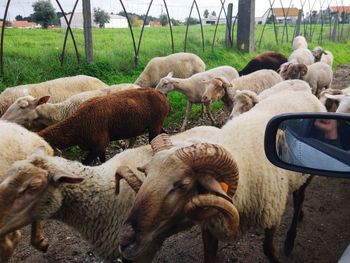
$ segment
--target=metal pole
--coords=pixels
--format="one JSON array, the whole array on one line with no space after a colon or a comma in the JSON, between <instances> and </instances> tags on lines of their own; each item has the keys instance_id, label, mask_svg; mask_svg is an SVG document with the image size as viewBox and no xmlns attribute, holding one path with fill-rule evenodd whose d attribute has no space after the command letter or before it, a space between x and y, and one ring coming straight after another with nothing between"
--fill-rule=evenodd
<instances>
[{"instance_id":1,"label":"metal pole","mask_svg":"<svg viewBox=\"0 0 350 263\"><path fill-rule=\"evenodd\" d=\"M1 64L0 72L2 76L4 73L3 66L4 68L3 61L3 50L4 34L6 22L7 15L10 3L11 0L7 0L9 1L7 2L3 19L3 21L1 35L0 52L0 66Z\"/></svg>"}]
</instances>

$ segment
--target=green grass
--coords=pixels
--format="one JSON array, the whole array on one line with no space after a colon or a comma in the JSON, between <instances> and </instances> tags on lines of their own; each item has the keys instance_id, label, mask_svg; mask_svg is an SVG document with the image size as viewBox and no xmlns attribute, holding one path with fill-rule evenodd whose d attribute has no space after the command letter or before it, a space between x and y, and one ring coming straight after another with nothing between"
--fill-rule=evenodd
<instances>
[{"instance_id":1,"label":"green grass","mask_svg":"<svg viewBox=\"0 0 350 263\"><path fill-rule=\"evenodd\" d=\"M6 87L29 83L40 82L60 77L84 74L96 77L109 84L113 84L125 82L134 82L149 60L154 57L171 54L171 40L168 28L158 27L154 28L145 28L144 36L140 48L138 67L133 67L133 47L129 29L93 29L94 64L85 63L83 30L74 29L79 52L82 58L80 63L77 63L72 42L69 35L68 40L64 66L60 65L59 59L63 44L64 29L44 30L22 29L5 29L4 59L4 76L0 77L0 91ZM291 43L294 28L288 28L289 43L286 42L286 37L282 40L282 28L278 27L279 43L276 44L272 26L267 24L261 46L256 48L255 52L250 54L241 52L234 48L226 49L224 45L225 26L219 26L213 51L211 47L215 26L204 26L205 50L202 50L200 26L190 26L186 51L196 53L205 61L208 69L222 65L231 65L240 70L254 55L267 50L276 50L288 55L291 51ZM333 52L335 59L335 65L350 63L350 39L334 43L324 39L322 46ZM166 122L179 121L183 116L186 102L184 96L178 93L172 93L170 99L174 113ZM185 26L178 26L173 28L174 32L175 52L184 51ZM258 41L263 27L259 25L256 29L256 42ZM314 40L318 40L319 25L315 27ZM138 39L141 28L134 28L136 41ZM200 107L196 107L192 116L198 114ZM344 28L345 36L349 29L349 24ZM317 42L310 43L310 48L317 46ZM324 34L326 39L329 29L325 29ZM221 104L216 104L214 108L219 108Z\"/></svg>"}]
</instances>

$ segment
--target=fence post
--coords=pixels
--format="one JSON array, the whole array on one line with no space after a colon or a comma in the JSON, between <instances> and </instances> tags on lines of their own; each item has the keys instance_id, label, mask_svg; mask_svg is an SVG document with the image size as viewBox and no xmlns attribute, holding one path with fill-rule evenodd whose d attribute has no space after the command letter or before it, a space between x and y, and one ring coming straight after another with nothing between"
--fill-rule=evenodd
<instances>
[{"instance_id":1,"label":"fence post","mask_svg":"<svg viewBox=\"0 0 350 263\"><path fill-rule=\"evenodd\" d=\"M225 39L226 47L231 49L233 41L232 36L232 17L233 5L234 4L230 3L228 5L227 17L226 26L226 32Z\"/></svg>"},{"instance_id":2,"label":"fence post","mask_svg":"<svg viewBox=\"0 0 350 263\"><path fill-rule=\"evenodd\" d=\"M336 41L337 39L337 32L339 20L339 13L337 13L339 12L335 13L335 18L334 25L332 33L332 41Z\"/></svg>"},{"instance_id":3,"label":"fence post","mask_svg":"<svg viewBox=\"0 0 350 263\"><path fill-rule=\"evenodd\" d=\"M88 63L92 63L93 61L93 53L92 34L92 28L91 11L91 7L90 0L84 0L82 1L83 5L83 10L84 30L85 51L86 58Z\"/></svg>"},{"instance_id":4,"label":"fence post","mask_svg":"<svg viewBox=\"0 0 350 263\"><path fill-rule=\"evenodd\" d=\"M250 52L254 50L254 40L255 18L255 0L239 0L238 11L237 35L237 48L243 51Z\"/></svg>"},{"instance_id":5,"label":"fence post","mask_svg":"<svg viewBox=\"0 0 350 263\"><path fill-rule=\"evenodd\" d=\"M294 37L301 35L300 34L301 21L302 15L303 10L301 9L299 9L298 12L298 17L296 22L296 26L295 35Z\"/></svg>"}]
</instances>

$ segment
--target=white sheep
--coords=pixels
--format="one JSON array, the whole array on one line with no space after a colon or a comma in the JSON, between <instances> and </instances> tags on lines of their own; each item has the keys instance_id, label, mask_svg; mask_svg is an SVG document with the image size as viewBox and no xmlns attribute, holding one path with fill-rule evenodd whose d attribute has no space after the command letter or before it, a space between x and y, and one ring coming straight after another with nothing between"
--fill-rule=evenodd
<instances>
[{"instance_id":1,"label":"white sheep","mask_svg":"<svg viewBox=\"0 0 350 263\"><path fill-rule=\"evenodd\" d=\"M260 101L267 98L272 95L277 93L289 90L290 91L303 91L311 93L311 89L307 82L300 80L287 80L278 83L270 88L267 89L258 94L253 91L247 90L237 91L234 100L234 106L232 111L230 115L230 119L238 116L243 113L248 111L256 105Z\"/></svg>"},{"instance_id":2,"label":"white sheep","mask_svg":"<svg viewBox=\"0 0 350 263\"><path fill-rule=\"evenodd\" d=\"M308 48L308 44L304 36L299 36L301 35L297 36L296 36L293 41L293 50L296 50L300 48L304 48L306 49Z\"/></svg>"},{"instance_id":3,"label":"white sheep","mask_svg":"<svg viewBox=\"0 0 350 263\"><path fill-rule=\"evenodd\" d=\"M140 169L147 175L137 194L132 208L119 234L120 249L125 258L131 260L137 260L141 252L148 249L148 244L179 224L189 218L201 225L204 240L205 262L215 262L218 240L226 241L235 239L239 235L244 233L249 229L265 229L264 252L272 262L278 262L275 252L273 242L274 233L281 222L286 206L289 193L294 192L297 201L300 195L304 193L307 176L279 168L269 162L264 151L264 136L266 125L271 118L281 113L294 112L314 112L325 111L324 105L310 92L298 91L286 91L277 93L260 102L250 111L230 121L204 143L199 143L177 146L164 136L159 136L151 142L154 155L151 161ZM288 233L286 241L286 250L291 252L294 242L297 221L299 217L302 201L295 202L295 211L292 225Z\"/></svg>"},{"instance_id":4,"label":"white sheep","mask_svg":"<svg viewBox=\"0 0 350 263\"><path fill-rule=\"evenodd\" d=\"M51 101L51 96L44 96L40 98L35 98L31 96L26 96L18 98L7 110L0 119L11 121L21 125L32 131L37 131L45 128L71 116L79 107L83 102L91 98L103 96L128 89L138 88L138 85L124 83L126 84L117 84L109 87L96 90L82 92L74 95L59 103L48 103L49 98Z\"/></svg>"},{"instance_id":5,"label":"white sheep","mask_svg":"<svg viewBox=\"0 0 350 263\"><path fill-rule=\"evenodd\" d=\"M313 64L308 66L304 64L290 64L284 72L280 72L281 76L285 79L301 79L309 83L313 93L318 97L322 89L326 88L326 89L330 88L333 78L333 72L331 67L327 64L323 62L317 62Z\"/></svg>"},{"instance_id":6,"label":"white sheep","mask_svg":"<svg viewBox=\"0 0 350 263\"><path fill-rule=\"evenodd\" d=\"M79 76L60 78L40 83L23 85L18 86L5 89L0 95L0 116L2 116L9 106L19 97L30 95L34 97L41 97L46 95L50 95L52 103L60 102L68 98L73 95L81 92L103 88L107 87L109 86L98 79L93 77L82 75L77 75Z\"/></svg>"},{"instance_id":7,"label":"white sheep","mask_svg":"<svg viewBox=\"0 0 350 263\"><path fill-rule=\"evenodd\" d=\"M135 82L135 84L144 87L156 87L160 80L162 78L168 75L169 72L173 72L173 77L183 78L187 78L193 75L193 74L205 71L205 64L200 57L191 53L187 53L181 52L162 57L156 57L150 60L143 71L140 75Z\"/></svg>"},{"instance_id":8,"label":"white sheep","mask_svg":"<svg viewBox=\"0 0 350 263\"><path fill-rule=\"evenodd\" d=\"M289 62L302 64L309 65L313 64L315 61L314 57L312 53L309 49L305 48L298 48L292 52L288 58L288 60Z\"/></svg>"},{"instance_id":9,"label":"white sheep","mask_svg":"<svg viewBox=\"0 0 350 263\"><path fill-rule=\"evenodd\" d=\"M334 57L330 50L323 50L323 48L318 46L319 47L315 47L312 52L316 62L320 61L325 63L332 67L334 59Z\"/></svg>"},{"instance_id":10,"label":"white sheep","mask_svg":"<svg viewBox=\"0 0 350 263\"><path fill-rule=\"evenodd\" d=\"M27 158L38 146L43 146L47 154L53 155L53 151L49 145L39 136L26 130L26 129L18 125L4 121L0 121L0 128L1 132L0 141L0 183L5 180L7 171L15 161ZM7 262L21 239L20 231L14 229L14 231L4 236L0 235L0 262ZM46 251L49 242L43 236L40 221L33 224L33 227L39 228L32 233L31 242L33 246L42 251Z\"/></svg>"},{"instance_id":11,"label":"white sheep","mask_svg":"<svg viewBox=\"0 0 350 263\"><path fill-rule=\"evenodd\" d=\"M259 93L266 89L271 87L280 82L284 80L282 78L279 74L272 70L262 69L264 70L259 70L244 76L242 76L233 80L228 84L223 85L219 86L218 85L214 86L208 87L204 93L202 99L203 102L208 103L220 99L224 102L225 109L229 115L232 111L234 102L234 98L237 90L250 90Z\"/></svg>"},{"instance_id":12,"label":"white sheep","mask_svg":"<svg viewBox=\"0 0 350 263\"><path fill-rule=\"evenodd\" d=\"M117 155L102 165L93 167L84 166L77 162L73 162L59 157L51 157L44 154L38 149L35 154L23 161L17 162L8 172L7 181L0 184L0 208L5 206L7 214L0 212L0 236L11 229L22 227L30 223L36 218L45 219L56 219L68 225L78 231L83 238L88 241L94 252L105 262L115 262L120 255L117 238L120 227L124 221L134 199L134 192L130 186L135 190L139 188L144 177L142 173L137 172L137 168L150 160L152 156L152 151L149 145L127 150ZM20 189L25 189L32 184L35 191L31 197L31 205L36 209L28 210L25 203L20 203L15 212L11 210L12 199L2 199L3 195L7 190L8 196L12 196ZM197 127L171 137L178 142L191 138L196 139L200 133L202 139L208 137L217 132L218 128L212 127ZM143 259L136 262L151 262L154 255L163 240L158 240L150 250L143 254ZM126 165L131 167L138 175L136 177L123 173L123 169ZM6 221L6 216L11 216L21 220ZM115 177L117 179L119 195L115 196L116 184ZM11 187L11 183L17 180L18 188Z\"/></svg>"},{"instance_id":13,"label":"white sheep","mask_svg":"<svg viewBox=\"0 0 350 263\"><path fill-rule=\"evenodd\" d=\"M181 132L185 130L187 125L189 113L190 113L193 103L202 103L206 106L206 111L213 125L215 125L215 122L211 113L210 108L210 101L204 101L202 99L206 89L209 89L217 86L221 87L239 76L237 70L230 66L220 66L207 71L195 74L188 78L182 79L173 77L173 73L169 73L167 77L162 78L156 88L156 89L165 94L171 91L175 90L179 91L184 94L187 98L187 104L185 116L181 129Z\"/></svg>"},{"instance_id":14,"label":"white sheep","mask_svg":"<svg viewBox=\"0 0 350 263\"><path fill-rule=\"evenodd\" d=\"M332 106L330 110L328 110L327 106L327 102L324 102L328 111L329 111L340 113L346 113L350 114L350 87L347 88L339 91L342 93L334 92L332 94L326 90L325 89L325 93L323 93L324 97L328 99L332 103L333 107ZM320 99L322 102L321 98Z\"/></svg>"}]
</instances>

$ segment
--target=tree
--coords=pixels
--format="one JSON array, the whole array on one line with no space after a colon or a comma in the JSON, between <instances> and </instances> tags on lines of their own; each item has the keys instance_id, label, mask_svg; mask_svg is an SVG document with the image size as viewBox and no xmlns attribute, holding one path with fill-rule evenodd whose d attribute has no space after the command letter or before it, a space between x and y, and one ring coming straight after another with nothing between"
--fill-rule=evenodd
<instances>
[{"instance_id":1,"label":"tree","mask_svg":"<svg viewBox=\"0 0 350 263\"><path fill-rule=\"evenodd\" d=\"M214 11L210 14L215 17L216 17L216 12Z\"/></svg>"},{"instance_id":2,"label":"tree","mask_svg":"<svg viewBox=\"0 0 350 263\"><path fill-rule=\"evenodd\" d=\"M105 23L108 23L110 20L110 15L106 12L103 10L99 8L94 8L94 22L99 25L100 28L104 28L105 27Z\"/></svg>"},{"instance_id":3,"label":"tree","mask_svg":"<svg viewBox=\"0 0 350 263\"><path fill-rule=\"evenodd\" d=\"M32 16L34 22L41 24L42 27L46 29L56 18L56 15L55 10L50 1L46 0L39 0L32 5L34 12Z\"/></svg>"},{"instance_id":4,"label":"tree","mask_svg":"<svg viewBox=\"0 0 350 263\"><path fill-rule=\"evenodd\" d=\"M21 15L17 15L15 18L16 21L23 21L23 17Z\"/></svg>"},{"instance_id":5,"label":"tree","mask_svg":"<svg viewBox=\"0 0 350 263\"><path fill-rule=\"evenodd\" d=\"M185 20L186 25L189 21L189 23L190 25L199 24L199 20L196 18L191 18L193 17L189 18L187 17Z\"/></svg>"},{"instance_id":6,"label":"tree","mask_svg":"<svg viewBox=\"0 0 350 263\"><path fill-rule=\"evenodd\" d=\"M162 26L164 26L168 24L168 18L166 14L162 14L161 16L160 14L159 21Z\"/></svg>"},{"instance_id":7,"label":"tree","mask_svg":"<svg viewBox=\"0 0 350 263\"><path fill-rule=\"evenodd\" d=\"M208 18L209 14L209 13L208 9L205 9L204 12L204 18Z\"/></svg>"}]
</instances>

